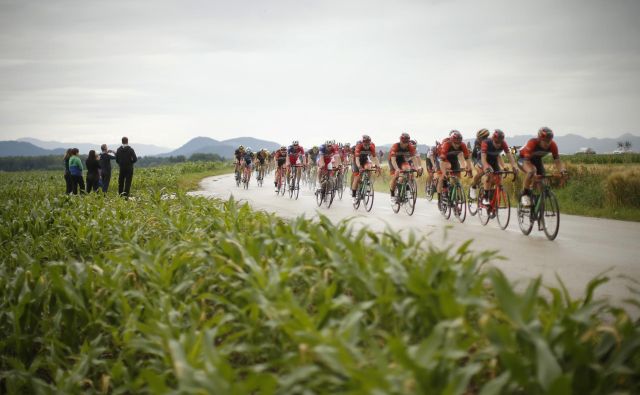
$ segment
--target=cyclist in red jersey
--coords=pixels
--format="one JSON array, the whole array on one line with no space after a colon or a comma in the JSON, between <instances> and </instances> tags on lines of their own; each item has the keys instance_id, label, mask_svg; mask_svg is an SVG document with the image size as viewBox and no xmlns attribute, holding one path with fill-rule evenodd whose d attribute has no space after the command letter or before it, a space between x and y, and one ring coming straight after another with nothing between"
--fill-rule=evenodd
<instances>
[{"instance_id":1,"label":"cyclist in red jersey","mask_svg":"<svg viewBox=\"0 0 640 395\"><path fill-rule=\"evenodd\" d=\"M481 163L484 174L487 174L493 171L500 171L504 166L503 160L500 156L503 151L506 154L513 170L517 174L518 170L513 156L505 139L505 135L500 129L496 129L490 139L484 139L481 144L480 148L481 156ZM492 178L486 176L483 185L484 191L483 204L488 205L489 203L489 191Z\"/></svg>"},{"instance_id":2,"label":"cyclist in red jersey","mask_svg":"<svg viewBox=\"0 0 640 395\"><path fill-rule=\"evenodd\" d=\"M279 150L274 153L274 160L276 164L276 167L274 184L277 193L278 187L277 183L281 172L284 171L287 158L287 149L285 146L281 146Z\"/></svg>"},{"instance_id":3,"label":"cyclist in red jersey","mask_svg":"<svg viewBox=\"0 0 640 395\"><path fill-rule=\"evenodd\" d=\"M342 164L338 150L334 140L327 140L320 148L318 158L318 164L319 168L318 177L318 190L321 190L322 178L328 171L333 169L333 164L335 161L337 166L341 166Z\"/></svg>"},{"instance_id":4,"label":"cyclist in red jersey","mask_svg":"<svg viewBox=\"0 0 640 395\"><path fill-rule=\"evenodd\" d=\"M300 146L298 141L294 140L287 150L287 160L286 158L287 175L290 175L292 165L304 165L306 168L306 157L305 152L302 146ZM303 171L297 171L297 183L299 184L302 172Z\"/></svg>"},{"instance_id":5,"label":"cyclist in red jersey","mask_svg":"<svg viewBox=\"0 0 640 395\"><path fill-rule=\"evenodd\" d=\"M397 182L402 170L407 170L411 168L410 162L412 159L417 167L419 177L422 173L421 161L414 145L410 144L411 139L409 133L402 133L400 137L400 141L392 146L389 153L389 160L391 164L390 171L392 177L390 185L390 198L392 203L395 203L395 190Z\"/></svg>"},{"instance_id":6,"label":"cyclist in red jersey","mask_svg":"<svg viewBox=\"0 0 640 395\"><path fill-rule=\"evenodd\" d=\"M443 176L438 178L437 191L439 195L442 191L443 182L448 171L459 172L460 170L459 155L462 154L466 162L465 172L471 173L472 166L470 158L470 154L466 144L463 143L463 138L460 132L456 130L452 130L448 138L444 139L440 147L439 154L440 166Z\"/></svg>"},{"instance_id":7,"label":"cyclist in red jersey","mask_svg":"<svg viewBox=\"0 0 640 395\"><path fill-rule=\"evenodd\" d=\"M539 129L537 138L530 139L524 147L520 151L520 157L518 162L526 174L521 199L521 203L525 206L531 206L531 186L536 175L545 175L545 170L541 159L549 153L551 153L554 160L554 164L558 171L564 174L566 171L559 157L557 144L553 140L554 133L549 127L543 127Z\"/></svg>"},{"instance_id":8,"label":"cyclist in red jersey","mask_svg":"<svg viewBox=\"0 0 640 395\"><path fill-rule=\"evenodd\" d=\"M377 169L377 173L380 174L380 163L377 157L376 148L369 135L363 135L361 141L355 146L354 155L354 165L352 183L352 198L356 200L356 193L360 179L360 168L371 169L372 159Z\"/></svg>"}]
</instances>

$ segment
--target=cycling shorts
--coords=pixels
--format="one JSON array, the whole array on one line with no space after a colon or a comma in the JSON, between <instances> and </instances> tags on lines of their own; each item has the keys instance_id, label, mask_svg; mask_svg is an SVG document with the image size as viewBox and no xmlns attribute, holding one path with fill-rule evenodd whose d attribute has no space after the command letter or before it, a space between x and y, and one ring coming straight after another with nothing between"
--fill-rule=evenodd
<instances>
[{"instance_id":1,"label":"cycling shorts","mask_svg":"<svg viewBox=\"0 0 640 395\"><path fill-rule=\"evenodd\" d=\"M537 175L545 175L545 169L541 157L534 157L530 159L530 163L534 165L535 166ZM527 160L521 156L518 160L518 164L521 166L524 166L524 162Z\"/></svg>"}]
</instances>

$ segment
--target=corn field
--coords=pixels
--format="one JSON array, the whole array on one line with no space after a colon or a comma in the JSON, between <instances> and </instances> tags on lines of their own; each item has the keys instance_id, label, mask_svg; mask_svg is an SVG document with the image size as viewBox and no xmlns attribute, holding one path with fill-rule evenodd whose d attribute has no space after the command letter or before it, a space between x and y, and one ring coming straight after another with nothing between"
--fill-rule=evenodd
<instances>
[{"instance_id":1,"label":"corn field","mask_svg":"<svg viewBox=\"0 0 640 395\"><path fill-rule=\"evenodd\" d=\"M327 218L285 220L234 202L188 197L174 186L180 175L203 170L204 163L138 170L134 176L135 198L128 201L107 195L65 196L62 174L46 172L0 174L0 393L191 394L309 394L320 393L405 394L591 394L640 392L640 324L626 310L640 305L637 299L622 307L594 298L594 290L608 278L604 275L592 280L579 298L572 298L564 288L545 287L538 278L517 289L498 269L485 269L486 263L497 258L494 252L471 253L468 243L457 249L437 249L423 239L351 229L348 223L332 224Z\"/></svg>"}]
</instances>

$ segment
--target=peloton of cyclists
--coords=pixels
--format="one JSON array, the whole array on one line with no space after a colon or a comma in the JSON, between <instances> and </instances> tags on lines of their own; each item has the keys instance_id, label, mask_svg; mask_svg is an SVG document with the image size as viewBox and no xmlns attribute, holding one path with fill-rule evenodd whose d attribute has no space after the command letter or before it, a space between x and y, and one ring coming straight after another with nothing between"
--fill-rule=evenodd
<instances>
[{"instance_id":1,"label":"peloton of cyclists","mask_svg":"<svg viewBox=\"0 0 640 395\"><path fill-rule=\"evenodd\" d=\"M545 170L541 159L548 154L551 153L557 170L564 175L566 171L559 157L557 144L553 141L554 133L549 127L543 127L539 129L537 138L530 139L524 147L520 151L520 156L518 163L526 175L524 181L523 190L521 196L521 202L523 206L531 206L531 186L536 175L545 175Z\"/></svg>"},{"instance_id":2,"label":"peloton of cyclists","mask_svg":"<svg viewBox=\"0 0 640 395\"><path fill-rule=\"evenodd\" d=\"M417 165L418 177L422 174L421 160L417 153L415 146L410 144L411 139L409 133L402 133L400 137L400 141L394 144L391 148L389 154L389 160L391 164L390 171L391 176L392 176L390 184L390 197L392 205L395 201L395 189L402 170L407 170L411 169L410 160L415 165Z\"/></svg>"},{"instance_id":3,"label":"peloton of cyclists","mask_svg":"<svg viewBox=\"0 0 640 395\"><path fill-rule=\"evenodd\" d=\"M447 175L447 171L456 172L460 171L459 155L462 154L466 162L466 172L470 175L472 168L469 151L463 140L462 134L456 130L451 130L449 137L443 140L439 150L440 167L443 175L438 179L437 190L438 194L441 195L444 180Z\"/></svg>"},{"instance_id":4,"label":"peloton of cyclists","mask_svg":"<svg viewBox=\"0 0 640 395\"><path fill-rule=\"evenodd\" d=\"M380 174L380 163L377 156L375 144L372 141L370 135L363 135L361 141L355 146L353 158L353 173L351 189L352 189L352 197L355 202L356 198L356 193L360 180L360 169L371 169L372 161L377 168L377 173Z\"/></svg>"}]
</instances>

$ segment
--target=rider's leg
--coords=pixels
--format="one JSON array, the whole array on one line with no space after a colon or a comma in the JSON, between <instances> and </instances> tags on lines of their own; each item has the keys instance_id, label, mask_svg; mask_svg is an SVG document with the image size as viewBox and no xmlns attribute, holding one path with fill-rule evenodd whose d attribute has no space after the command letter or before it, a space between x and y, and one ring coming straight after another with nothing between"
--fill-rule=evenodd
<instances>
[{"instance_id":1,"label":"rider's leg","mask_svg":"<svg viewBox=\"0 0 640 395\"><path fill-rule=\"evenodd\" d=\"M451 169L451 163L447 161L441 161L440 166L441 169L443 174L438 180L437 189L438 194L442 193L443 184L445 176L446 176L446 172Z\"/></svg>"}]
</instances>

